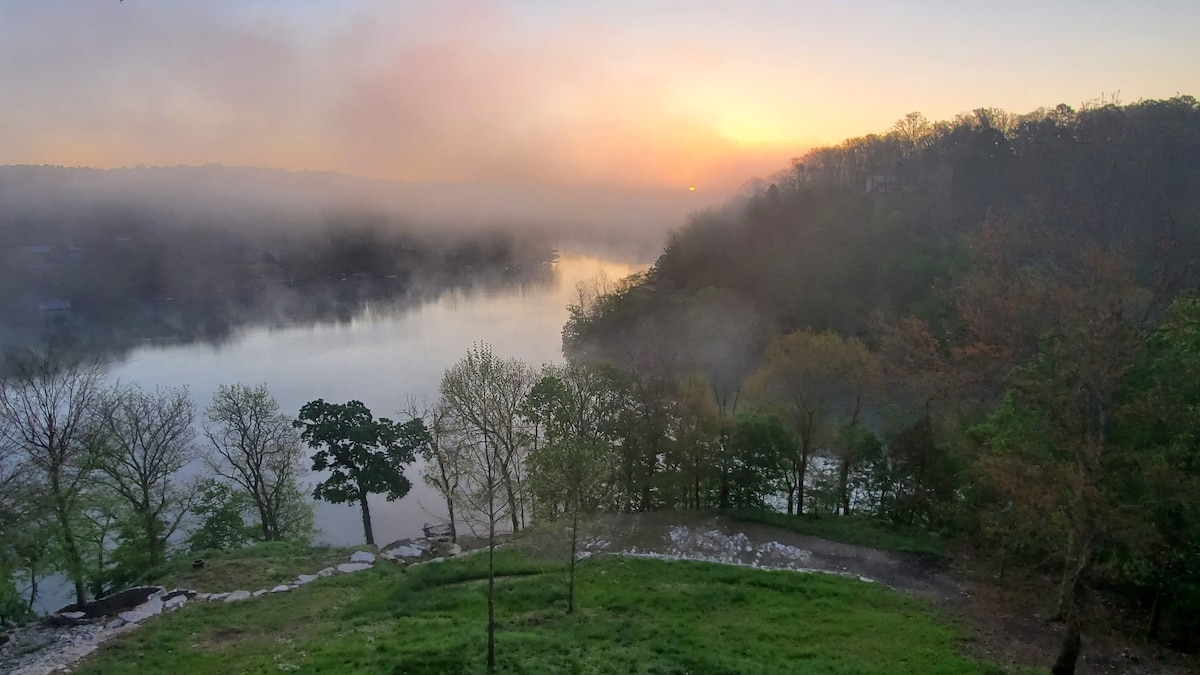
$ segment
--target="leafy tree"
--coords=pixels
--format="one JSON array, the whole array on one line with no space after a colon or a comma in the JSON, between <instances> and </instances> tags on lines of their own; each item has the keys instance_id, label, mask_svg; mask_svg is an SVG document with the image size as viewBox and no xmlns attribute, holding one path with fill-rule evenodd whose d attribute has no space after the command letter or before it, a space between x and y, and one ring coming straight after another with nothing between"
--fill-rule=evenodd
<instances>
[{"instance_id":1,"label":"leafy tree","mask_svg":"<svg viewBox=\"0 0 1200 675\"><path fill-rule=\"evenodd\" d=\"M1122 507L1122 527L1112 553L1119 574L1141 592L1149 609L1147 632L1151 638L1189 649L1200 627L1200 503L1200 415L1195 404L1200 398L1200 299L1191 294L1176 301L1145 344L1145 349L1129 372L1112 434L1118 447L1111 461L1113 466L1106 487Z\"/></svg>"},{"instance_id":2,"label":"leafy tree","mask_svg":"<svg viewBox=\"0 0 1200 675\"><path fill-rule=\"evenodd\" d=\"M761 509L767 507L767 498L786 491L792 486L788 476L787 464L796 454L797 441L794 433L775 416L756 414L743 414L738 417L728 445L727 465L723 467L728 485L729 499L722 507Z\"/></svg>"},{"instance_id":3,"label":"leafy tree","mask_svg":"<svg viewBox=\"0 0 1200 675\"><path fill-rule=\"evenodd\" d=\"M196 502L191 511L200 522L188 537L188 548L193 551L233 549L243 547L252 537L254 529L246 524L245 514L252 506L248 493L234 489L227 483L209 478L200 485Z\"/></svg>"},{"instance_id":4,"label":"leafy tree","mask_svg":"<svg viewBox=\"0 0 1200 675\"><path fill-rule=\"evenodd\" d=\"M333 404L319 399L303 405L294 426L301 431L301 438L316 451L312 457L312 471L330 471L330 476L315 487L314 497L333 503L359 502L366 544L375 545L368 502L368 495L383 493L390 502L402 498L411 488L411 483L403 474L406 465L414 461L416 450L429 444L430 436L422 420L418 417L400 425L387 418L375 419L369 409L361 402L354 400L344 404Z\"/></svg>"},{"instance_id":5,"label":"leafy tree","mask_svg":"<svg viewBox=\"0 0 1200 675\"><path fill-rule=\"evenodd\" d=\"M80 494L92 475L92 443L95 433L90 413L103 385L104 370L98 362L81 360L56 352L48 352L10 356L5 363L4 380L0 387L0 446L19 449L47 498L56 528L55 535L61 547L64 570L74 584L77 603L82 604L87 601L86 572L77 527Z\"/></svg>"},{"instance_id":6,"label":"leafy tree","mask_svg":"<svg viewBox=\"0 0 1200 675\"><path fill-rule=\"evenodd\" d=\"M280 412L279 407L265 384L253 385L236 384L219 386L205 412L204 433L212 449L205 459L210 469L218 476L241 489L249 496L258 519L258 537L267 541L309 537L311 530L311 511L298 484L303 466L304 452L291 420Z\"/></svg>"},{"instance_id":7,"label":"leafy tree","mask_svg":"<svg viewBox=\"0 0 1200 675\"><path fill-rule=\"evenodd\" d=\"M863 399L871 389L876 366L874 357L858 339L842 337L830 332L822 333L799 331L773 340L768 346L761 367L752 375L747 387L761 404L787 421L799 440L798 451L792 458L792 485L788 493L788 513L795 504L796 513L803 513L805 484L810 460L816 452L837 440L835 430L843 424L857 424Z\"/></svg>"}]
</instances>

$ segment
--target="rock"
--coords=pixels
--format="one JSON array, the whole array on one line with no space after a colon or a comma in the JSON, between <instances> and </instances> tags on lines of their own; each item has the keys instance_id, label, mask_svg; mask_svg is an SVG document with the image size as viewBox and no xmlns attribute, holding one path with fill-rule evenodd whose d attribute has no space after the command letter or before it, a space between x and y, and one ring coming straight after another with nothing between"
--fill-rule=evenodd
<instances>
[{"instance_id":1,"label":"rock","mask_svg":"<svg viewBox=\"0 0 1200 675\"><path fill-rule=\"evenodd\" d=\"M193 600L200 602L207 601L210 597L210 593L198 593L194 596Z\"/></svg>"},{"instance_id":2,"label":"rock","mask_svg":"<svg viewBox=\"0 0 1200 675\"><path fill-rule=\"evenodd\" d=\"M252 597L250 592L245 590L235 590L224 597L223 601L227 603L241 601Z\"/></svg>"},{"instance_id":3,"label":"rock","mask_svg":"<svg viewBox=\"0 0 1200 675\"><path fill-rule=\"evenodd\" d=\"M272 593L276 593L285 592L290 590L289 586L285 584L281 584L274 587L269 591Z\"/></svg>"},{"instance_id":4,"label":"rock","mask_svg":"<svg viewBox=\"0 0 1200 675\"><path fill-rule=\"evenodd\" d=\"M118 617L111 620L104 624L104 629L114 629L122 626L126 624L125 620L119 617Z\"/></svg>"},{"instance_id":5,"label":"rock","mask_svg":"<svg viewBox=\"0 0 1200 675\"><path fill-rule=\"evenodd\" d=\"M212 602L222 601L228 597L230 593L225 592L221 593L212 593L207 596L206 600Z\"/></svg>"},{"instance_id":6,"label":"rock","mask_svg":"<svg viewBox=\"0 0 1200 675\"><path fill-rule=\"evenodd\" d=\"M59 614L59 616L69 619L76 620L82 619L86 617L86 613L82 611L75 611L71 612L64 612Z\"/></svg>"},{"instance_id":7,"label":"rock","mask_svg":"<svg viewBox=\"0 0 1200 675\"><path fill-rule=\"evenodd\" d=\"M373 566L368 563L353 562L351 563L345 563L337 565L337 571L344 573L352 573L369 569Z\"/></svg>"},{"instance_id":8,"label":"rock","mask_svg":"<svg viewBox=\"0 0 1200 675\"><path fill-rule=\"evenodd\" d=\"M250 595L253 597L259 597L269 592L267 589L260 589L255 591Z\"/></svg>"},{"instance_id":9,"label":"rock","mask_svg":"<svg viewBox=\"0 0 1200 675\"><path fill-rule=\"evenodd\" d=\"M351 563L373 563L376 558L375 554L365 551L357 551L351 555L350 560Z\"/></svg>"},{"instance_id":10,"label":"rock","mask_svg":"<svg viewBox=\"0 0 1200 675\"><path fill-rule=\"evenodd\" d=\"M337 571L332 567L327 567L317 572L317 577L328 577L334 574Z\"/></svg>"},{"instance_id":11,"label":"rock","mask_svg":"<svg viewBox=\"0 0 1200 675\"><path fill-rule=\"evenodd\" d=\"M457 543L453 543L447 548L446 555L449 556L457 556L462 554L462 548Z\"/></svg>"},{"instance_id":12,"label":"rock","mask_svg":"<svg viewBox=\"0 0 1200 675\"><path fill-rule=\"evenodd\" d=\"M176 595L173 595L167 598L164 602L164 609L170 611L183 606L188 600L188 596L184 594L180 594Z\"/></svg>"},{"instance_id":13,"label":"rock","mask_svg":"<svg viewBox=\"0 0 1200 675\"><path fill-rule=\"evenodd\" d=\"M145 619L158 614L162 612L164 605L163 601L156 597L152 597L134 609L119 613L118 617L129 623L138 623Z\"/></svg>"},{"instance_id":14,"label":"rock","mask_svg":"<svg viewBox=\"0 0 1200 675\"><path fill-rule=\"evenodd\" d=\"M384 553L384 555L396 558L418 558L425 552L416 546L410 544L406 544L392 549Z\"/></svg>"},{"instance_id":15,"label":"rock","mask_svg":"<svg viewBox=\"0 0 1200 675\"><path fill-rule=\"evenodd\" d=\"M300 574L294 583L298 586L304 585L316 580L319 577L316 575Z\"/></svg>"}]
</instances>

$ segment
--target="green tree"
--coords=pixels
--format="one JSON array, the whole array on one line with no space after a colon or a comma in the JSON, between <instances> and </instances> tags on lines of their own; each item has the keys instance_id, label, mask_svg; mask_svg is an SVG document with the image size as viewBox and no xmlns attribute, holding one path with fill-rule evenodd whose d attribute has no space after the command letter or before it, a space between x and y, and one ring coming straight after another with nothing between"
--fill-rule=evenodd
<instances>
[{"instance_id":1,"label":"green tree","mask_svg":"<svg viewBox=\"0 0 1200 675\"><path fill-rule=\"evenodd\" d=\"M762 365L750 378L747 387L761 406L787 421L799 440L797 452L791 459L792 483L788 493L788 512L803 513L805 502L805 486L810 460L816 452L836 442L836 429L845 424L857 425L864 398L873 387L876 359L858 338L845 338L831 332L819 333L799 331L773 339L763 357Z\"/></svg>"},{"instance_id":2,"label":"green tree","mask_svg":"<svg viewBox=\"0 0 1200 675\"><path fill-rule=\"evenodd\" d=\"M227 483L209 478L199 486L198 497L191 511L198 520L198 525L188 536L188 546L191 551L224 550L243 547L252 538L253 530L246 522L245 514L252 507L248 493L233 488Z\"/></svg>"},{"instance_id":3,"label":"green tree","mask_svg":"<svg viewBox=\"0 0 1200 675\"><path fill-rule=\"evenodd\" d=\"M76 359L58 352L48 351L40 354L14 355L7 359L0 389L0 445L17 449L30 467L48 500L61 550L64 570L74 584L77 603L82 605L87 599L87 573L78 533L79 504L81 492L93 475L92 446L95 433L91 411L103 385L104 371L99 363Z\"/></svg>"},{"instance_id":4,"label":"green tree","mask_svg":"<svg viewBox=\"0 0 1200 675\"><path fill-rule=\"evenodd\" d=\"M406 466L414 461L416 451L429 443L430 437L422 420L418 417L400 425L387 418L375 418L365 404L355 400L342 404L332 404L319 399L303 405L294 426L301 431L301 438L316 451L312 457L312 471L330 471L330 476L315 487L314 497L333 503L357 502L360 507L366 544L375 545L368 502L369 494L384 494L389 501L400 499L411 489L411 483L403 473Z\"/></svg>"}]
</instances>

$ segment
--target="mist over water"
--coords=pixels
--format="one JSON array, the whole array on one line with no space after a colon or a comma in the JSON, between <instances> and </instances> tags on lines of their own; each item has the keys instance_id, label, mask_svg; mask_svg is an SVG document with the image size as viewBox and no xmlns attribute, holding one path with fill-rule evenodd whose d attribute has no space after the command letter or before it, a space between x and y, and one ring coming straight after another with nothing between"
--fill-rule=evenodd
<instances>
[{"instance_id":1,"label":"mist over water","mask_svg":"<svg viewBox=\"0 0 1200 675\"><path fill-rule=\"evenodd\" d=\"M110 379L151 388L158 386L187 386L198 407L204 409L219 384L265 382L286 414L295 415L304 403L319 398L333 402L360 400L377 416L392 416L412 398L436 400L441 374L476 341L490 342L497 354L521 359L533 365L561 361L561 331L576 284L602 273L615 280L649 267L649 253L568 243L562 248L551 279L544 283L448 291L428 303L402 308L382 304L362 306L349 322L323 323L283 328L245 327L220 344L148 345L135 349L110 367ZM370 501L376 540L385 543L421 534L421 525L446 516L441 496L420 481L418 464L406 472L415 487L406 497L393 503L376 494ZM363 538L358 506L315 503L316 542L334 545L362 544Z\"/></svg>"}]
</instances>

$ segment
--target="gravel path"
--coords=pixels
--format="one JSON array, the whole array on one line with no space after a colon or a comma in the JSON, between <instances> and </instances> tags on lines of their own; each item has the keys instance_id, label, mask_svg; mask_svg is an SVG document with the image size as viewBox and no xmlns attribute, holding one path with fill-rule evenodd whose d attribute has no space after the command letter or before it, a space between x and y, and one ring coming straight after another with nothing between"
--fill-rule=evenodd
<instances>
[{"instance_id":1,"label":"gravel path","mask_svg":"<svg viewBox=\"0 0 1200 675\"><path fill-rule=\"evenodd\" d=\"M673 512L665 513L630 514L606 517L590 526L580 546L587 554L613 553L672 559L688 559L771 569L826 573L850 576L941 600L952 600L960 597L963 589L927 562L914 558L785 531L772 527L734 521L720 516Z\"/></svg>"}]
</instances>

